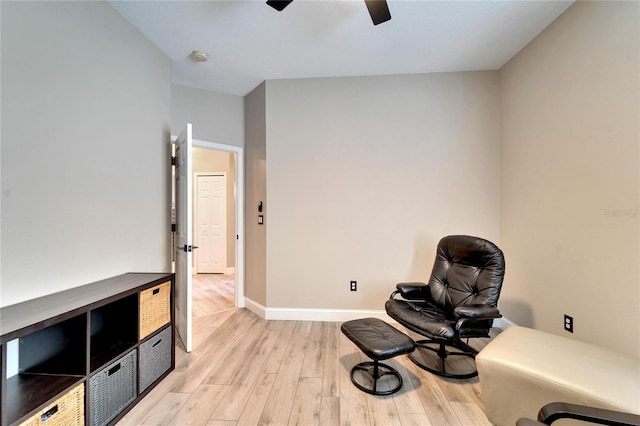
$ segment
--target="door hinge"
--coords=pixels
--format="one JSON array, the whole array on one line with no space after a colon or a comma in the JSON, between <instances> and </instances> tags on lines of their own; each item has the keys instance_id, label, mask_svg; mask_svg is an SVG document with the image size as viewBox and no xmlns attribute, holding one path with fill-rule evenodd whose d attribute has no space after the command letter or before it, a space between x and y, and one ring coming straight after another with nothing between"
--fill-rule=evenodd
<instances>
[{"instance_id":1,"label":"door hinge","mask_svg":"<svg viewBox=\"0 0 640 426\"><path fill-rule=\"evenodd\" d=\"M176 224L171 224L171 232L176 232Z\"/></svg>"},{"instance_id":2,"label":"door hinge","mask_svg":"<svg viewBox=\"0 0 640 426\"><path fill-rule=\"evenodd\" d=\"M177 160L175 156L174 156L172 157L171 158L171 165L175 166L177 162Z\"/></svg>"}]
</instances>

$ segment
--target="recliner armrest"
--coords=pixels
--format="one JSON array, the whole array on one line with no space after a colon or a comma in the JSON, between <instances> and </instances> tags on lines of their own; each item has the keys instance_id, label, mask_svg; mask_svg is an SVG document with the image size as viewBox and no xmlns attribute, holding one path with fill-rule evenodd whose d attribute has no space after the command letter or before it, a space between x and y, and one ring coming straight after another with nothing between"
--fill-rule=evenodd
<instances>
[{"instance_id":1,"label":"recliner armrest","mask_svg":"<svg viewBox=\"0 0 640 426\"><path fill-rule=\"evenodd\" d=\"M405 283L399 283L395 286L397 290L392 293L390 298L392 298L399 293L404 299L411 300L426 300L429 296L429 288L428 284L420 282L407 282Z\"/></svg>"},{"instance_id":2,"label":"recliner armrest","mask_svg":"<svg viewBox=\"0 0 640 426\"><path fill-rule=\"evenodd\" d=\"M517 421L517 426L527 426L550 425L555 421L561 419L575 419L580 421L607 425L628 426L640 424L640 416L634 414L591 407L580 405L561 402L553 402L545 405L539 412L537 421L525 418L522 418Z\"/></svg>"},{"instance_id":3,"label":"recliner armrest","mask_svg":"<svg viewBox=\"0 0 640 426\"><path fill-rule=\"evenodd\" d=\"M454 308L454 314L456 319L465 318L482 318L486 319L499 318L502 316L500 313L498 308L496 308L484 305L461 305Z\"/></svg>"},{"instance_id":4,"label":"recliner armrest","mask_svg":"<svg viewBox=\"0 0 640 426\"><path fill-rule=\"evenodd\" d=\"M460 336L461 330L465 327L469 327L470 324L481 323L502 317L497 308L495 308L483 305L462 305L454 308L454 315L456 319L455 330L456 335Z\"/></svg>"}]
</instances>

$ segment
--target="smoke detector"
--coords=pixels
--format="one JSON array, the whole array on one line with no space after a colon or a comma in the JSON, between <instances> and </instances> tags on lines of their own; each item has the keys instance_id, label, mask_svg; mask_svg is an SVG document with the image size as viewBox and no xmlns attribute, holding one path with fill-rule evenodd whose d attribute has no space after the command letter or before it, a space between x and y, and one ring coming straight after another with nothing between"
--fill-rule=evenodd
<instances>
[{"instance_id":1,"label":"smoke detector","mask_svg":"<svg viewBox=\"0 0 640 426\"><path fill-rule=\"evenodd\" d=\"M198 50L194 50L193 52L192 50L191 56L194 60L200 62L204 62L208 61L208 56L206 52Z\"/></svg>"}]
</instances>

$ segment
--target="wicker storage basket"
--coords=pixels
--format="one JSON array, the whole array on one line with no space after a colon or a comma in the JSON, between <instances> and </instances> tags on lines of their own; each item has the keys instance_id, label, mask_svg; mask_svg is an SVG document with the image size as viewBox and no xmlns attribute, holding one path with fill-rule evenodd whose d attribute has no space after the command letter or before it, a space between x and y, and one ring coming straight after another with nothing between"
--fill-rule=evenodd
<instances>
[{"instance_id":1,"label":"wicker storage basket","mask_svg":"<svg viewBox=\"0 0 640 426\"><path fill-rule=\"evenodd\" d=\"M48 407L44 409L25 421L19 426L71 426L84 425L85 416L84 405L84 384L81 383L52 403Z\"/></svg>"},{"instance_id":2,"label":"wicker storage basket","mask_svg":"<svg viewBox=\"0 0 640 426\"><path fill-rule=\"evenodd\" d=\"M170 306L170 299L171 283L167 282L140 292L140 327L139 338L142 339L146 337L163 326L169 323L171 319Z\"/></svg>"},{"instance_id":3,"label":"wicker storage basket","mask_svg":"<svg viewBox=\"0 0 640 426\"><path fill-rule=\"evenodd\" d=\"M139 385L140 392L142 392L171 367L172 341L172 330L170 326L166 328L150 338L150 339L140 345L140 351L139 368L140 372Z\"/></svg>"},{"instance_id":4,"label":"wicker storage basket","mask_svg":"<svg viewBox=\"0 0 640 426\"><path fill-rule=\"evenodd\" d=\"M91 394L90 405L91 409L90 413L90 424L93 426L100 426L105 425L115 417L133 401L137 398L136 385L136 366L137 350L134 350L129 353L97 373L89 379L89 385Z\"/></svg>"}]
</instances>

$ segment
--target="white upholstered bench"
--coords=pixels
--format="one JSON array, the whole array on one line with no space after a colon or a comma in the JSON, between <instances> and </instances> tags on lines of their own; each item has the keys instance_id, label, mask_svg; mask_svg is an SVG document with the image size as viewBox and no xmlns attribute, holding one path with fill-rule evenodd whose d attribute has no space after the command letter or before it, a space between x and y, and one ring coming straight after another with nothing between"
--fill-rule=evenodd
<instances>
[{"instance_id":1,"label":"white upholstered bench","mask_svg":"<svg viewBox=\"0 0 640 426\"><path fill-rule=\"evenodd\" d=\"M640 359L604 348L563 337L519 326L511 326L494 338L475 358L487 417L494 424L500 426L513 426L520 417L536 418L541 407L550 402L566 402L626 412L640 415Z\"/></svg>"}]
</instances>

